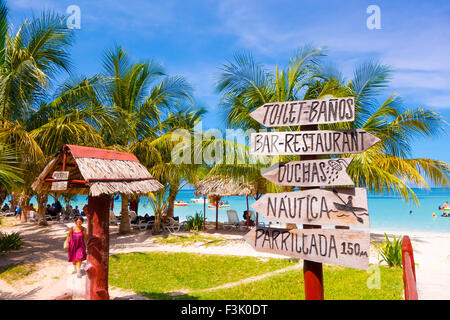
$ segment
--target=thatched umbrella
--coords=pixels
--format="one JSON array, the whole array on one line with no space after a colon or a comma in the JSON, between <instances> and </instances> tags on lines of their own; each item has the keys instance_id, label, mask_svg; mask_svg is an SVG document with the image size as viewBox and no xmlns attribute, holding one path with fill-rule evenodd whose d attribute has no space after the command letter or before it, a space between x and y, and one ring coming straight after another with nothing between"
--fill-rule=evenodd
<instances>
[{"instance_id":1,"label":"thatched umbrella","mask_svg":"<svg viewBox=\"0 0 450 320\"><path fill-rule=\"evenodd\" d=\"M203 196L214 197L216 205L216 231L218 228L218 204L221 197L234 196L252 196L256 194L255 188L251 185L244 183L238 181L229 177L221 176L212 176L204 179L195 185L195 196Z\"/></svg>"},{"instance_id":2,"label":"thatched umbrella","mask_svg":"<svg viewBox=\"0 0 450 320\"><path fill-rule=\"evenodd\" d=\"M108 284L109 236L109 212L111 196L116 194L127 195L143 195L160 190L164 186L153 178L145 167L139 163L138 159L132 154L110 150L70 145L65 145L37 178L32 187L37 193L48 192L57 190L58 192L88 195L88 208L87 221L88 225L87 262L88 287L86 294L88 299L109 299Z\"/></svg>"}]
</instances>

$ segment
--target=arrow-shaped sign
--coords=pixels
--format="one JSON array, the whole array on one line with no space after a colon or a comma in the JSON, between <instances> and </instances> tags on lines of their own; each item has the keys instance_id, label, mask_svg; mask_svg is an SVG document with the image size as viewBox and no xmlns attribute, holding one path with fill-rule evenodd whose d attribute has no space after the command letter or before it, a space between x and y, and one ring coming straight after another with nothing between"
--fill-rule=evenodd
<instances>
[{"instance_id":1,"label":"arrow-shaped sign","mask_svg":"<svg viewBox=\"0 0 450 320\"><path fill-rule=\"evenodd\" d=\"M363 152L381 140L362 129L355 130L338 130L334 131L328 130L319 131L279 132L260 132L251 134L251 153L254 155L277 155L332 154L354 154Z\"/></svg>"},{"instance_id":2,"label":"arrow-shaped sign","mask_svg":"<svg viewBox=\"0 0 450 320\"><path fill-rule=\"evenodd\" d=\"M369 220L367 194L365 188L339 188L337 189L313 189L300 191L281 193L268 193L251 205L253 209L259 213L265 219L269 221L298 224L335 225L369 228Z\"/></svg>"},{"instance_id":3,"label":"arrow-shaped sign","mask_svg":"<svg viewBox=\"0 0 450 320\"><path fill-rule=\"evenodd\" d=\"M316 262L332 264L364 270L368 268L369 260L370 235L369 231L353 230L325 229L287 229L259 227L248 232L244 237L247 242L258 251L284 255Z\"/></svg>"},{"instance_id":4,"label":"arrow-shaped sign","mask_svg":"<svg viewBox=\"0 0 450 320\"><path fill-rule=\"evenodd\" d=\"M339 158L337 159L307 160L303 161L295 161L284 163L280 163L276 164L271 167L266 169L262 172L262 176L274 183L278 185L287 186L309 187L310 186L334 186L353 185L354 183L350 177L345 171L354 158Z\"/></svg>"},{"instance_id":5,"label":"arrow-shaped sign","mask_svg":"<svg viewBox=\"0 0 450 320\"><path fill-rule=\"evenodd\" d=\"M355 108L354 97L347 97L343 98L332 98L296 101L266 103L252 112L250 116L263 125L268 127L293 126L315 124L323 124L345 122L354 120L355 112Z\"/></svg>"}]
</instances>

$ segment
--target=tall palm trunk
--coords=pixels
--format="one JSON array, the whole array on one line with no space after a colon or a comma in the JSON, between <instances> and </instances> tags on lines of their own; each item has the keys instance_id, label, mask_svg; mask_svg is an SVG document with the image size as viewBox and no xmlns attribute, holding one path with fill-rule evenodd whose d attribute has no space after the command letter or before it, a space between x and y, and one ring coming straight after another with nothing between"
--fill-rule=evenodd
<instances>
[{"instance_id":1,"label":"tall palm trunk","mask_svg":"<svg viewBox=\"0 0 450 320\"><path fill-rule=\"evenodd\" d=\"M167 214L168 217L174 217L174 203L176 199L178 192L178 186L172 186L171 184L169 191L168 201Z\"/></svg>"},{"instance_id":2,"label":"tall palm trunk","mask_svg":"<svg viewBox=\"0 0 450 320\"><path fill-rule=\"evenodd\" d=\"M11 196L11 200L10 200L11 202L10 211L15 212L17 205L17 195L13 192L9 195Z\"/></svg>"},{"instance_id":3,"label":"tall palm trunk","mask_svg":"<svg viewBox=\"0 0 450 320\"><path fill-rule=\"evenodd\" d=\"M155 219L154 224L152 229L152 233L155 234L159 234L161 231L161 226L160 228L161 222L161 214L160 212L156 213L155 211Z\"/></svg>"},{"instance_id":4,"label":"tall palm trunk","mask_svg":"<svg viewBox=\"0 0 450 320\"><path fill-rule=\"evenodd\" d=\"M6 198L8 194L6 190L2 188L1 184L0 186L0 206L2 205Z\"/></svg>"},{"instance_id":5,"label":"tall palm trunk","mask_svg":"<svg viewBox=\"0 0 450 320\"><path fill-rule=\"evenodd\" d=\"M22 192L19 202L19 206L21 209L21 213L20 222L22 223L26 223L28 218L28 207L30 196L24 192Z\"/></svg>"},{"instance_id":6,"label":"tall palm trunk","mask_svg":"<svg viewBox=\"0 0 450 320\"><path fill-rule=\"evenodd\" d=\"M48 199L48 195L46 194L37 194L38 210L38 225L42 226L46 226L49 224L48 223L45 217L46 211L46 206Z\"/></svg>"},{"instance_id":7,"label":"tall palm trunk","mask_svg":"<svg viewBox=\"0 0 450 320\"><path fill-rule=\"evenodd\" d=\"M129 201L127 196L122 194L121 197L121 213L120 211L121 219L119 228L119 232L123 234L128 233L131 231L130 226L129 216L128 209L128 205Z\"/></svg>"}]
</instances>

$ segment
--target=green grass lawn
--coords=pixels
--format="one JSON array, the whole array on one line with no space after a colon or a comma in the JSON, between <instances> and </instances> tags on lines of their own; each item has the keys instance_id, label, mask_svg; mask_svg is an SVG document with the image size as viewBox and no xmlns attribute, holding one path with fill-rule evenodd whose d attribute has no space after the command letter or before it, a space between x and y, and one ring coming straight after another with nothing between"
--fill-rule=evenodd
<instances>
[{"instance_id":1,"label":"green grass lawn","mask_svg":"<svg viewBox=\"0 0 450 320\"><path fill-rule=\"evenodd\" d=\"M301 270L292 270L257 281L228 288L210 291L204 290L229 283L281 269L296 264L298 260L282 259L265 259L250 257L226 256L183 253L174 253L157 252L153 253L139 253L119 254L110 257L110 269L109 282L113 286L125 289L129 289L153 299L213 299L225 300L234 299L263 300L287 300L304 299L304 292L303 275ZM364 299L379 299L394 300L402 299L403 284L402 279L402 270L385 267L380 267L380 289L367 289L367 281L370 276L366 271L332 266L324 266L325 299L337 299L351 300ZM183 295L171 296L170 292L188 292Z\"/></svg>"},{"instance_id":2,"label":"green grass lawn","mask_svg":"<svg viewBox=\"0 0 450 320\"><path fill-rule=\"evenodd\" d=\"M22 263L20 264L13 264L2 266L0 266L0 279L7 281L8 283L12 283L17 280L22 279L35 271L35 265L31 263Z\"/></svg>"},{"instance_id":3,"label":"green grass lawn","mask_svg":"<svg viewBox=\"0 0 450 320\"><path fill-rule=\"evenodd\" d=\"M225 237L207 236L193 233L191 234L175 235L170 235L158 237L153 238L153 242L163 245L168 244L187 246L197 243L201 243L205 246L218 246L225 245L231 241Z\"/></svg>"},{"instance_id":4,"label":"green grass lawn","mask_svg":"<svg viewBox=\"0 0 450 320\"><path fill-rule=\"evenodd\" d=\"M324 266L324 296L326 300L403 300L402 293L403 288L402 275L402 271L400 268L394 269L387 267L380 267L380 274L381 278L380 289L368 289L367 284L367 280L370 275L364 271L347 268L337 268L328 266ZM230 288L211 291L195 292L189 294L196 299L209 300L243 299L248 300L303 300L305 297L303 275L302 270L294 270L266 278L262 280ZM179 297L182 299L189 299L189 297Z\"/></svg>"},{"instance_id":5,"label":"green grass lawn","mask_svg":"<svg viewBox=\"0 0 450 320\"><path fill-rule=\"evenodd\" d=\"M262 259L250 257L228 256L182 253L155 252L153 253L131 253L114 255L110 256L109 282L112 286L129 289L153 299L172 299L168 292L186 291L210 288L256 275L262 274L294 265L298 261L287 259Z\"/></svg>"}]
</instances>

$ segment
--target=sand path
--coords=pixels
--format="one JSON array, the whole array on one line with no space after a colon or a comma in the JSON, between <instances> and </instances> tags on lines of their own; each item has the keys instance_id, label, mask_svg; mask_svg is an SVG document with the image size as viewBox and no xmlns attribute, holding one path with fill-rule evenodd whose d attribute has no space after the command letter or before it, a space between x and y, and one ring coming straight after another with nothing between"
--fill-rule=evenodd
<instances>
[{"instance_id":1,"label":"sand path","mask_svg":"<svg viewBox=\"0 0 450 320\"><path fill-rule=\"evenodd\" d=\"M416 267L416 273L418 296L420 300L450 300L450 234L446 233L438 233L416 232L405 231L403 232L398 231L394 232L386 232L391 239L394 235L397 237L401 235L408 235L411 239ZM384 240L384 232L371 230L371 240Z\"/></svg>"},{"instance_id":2,"label":"sand path","mask_svg":"<svg viewBox=\"0 0 450 320\"><path fill-rule=\"evenodd\" d=\"M30 223L18 225L0 230L8 232L19 232L25 241L25 247L17 251L0 256L0 266L14 263L29 262L34 264L36 269L29 277L9 283L0 279L0 299L51 299L68 291L73 293L75 298L82 298L85 285L86 277L84 271L81 280L71 273L73 268L67 261L67 255L63 248L64 238L71 224L52 222L49 227L39 227ZM419 299L450 299L450 276L449 271L450 261L449 234L419 233L408 233L392 232L388 236L403 234L410 235L417 265L416 270ZM205 246L200 243L187 246L171 245L162 245L153 242L153 238L150 231L141 232L137 231L125 236L119 236L117 227L111 227L110 244L110 253L165 251L248 256L285 258L287 257L272 254L257 252L242 239L243 232L209 234L227 238L227 244L220 246ZM214 290L233 286L258 280L288 270L279 270L274 272L245 279L207 290ZM110 293L112 298L146 299L130 291L115 288L111 288ZM371 237L373 241L381 241L385 238L383 232L372 231ZM375 250L371 250L370 263L377 263L379 258ZM287 269L301 267L301 263Z\"/></svg>"}]
</instances>

